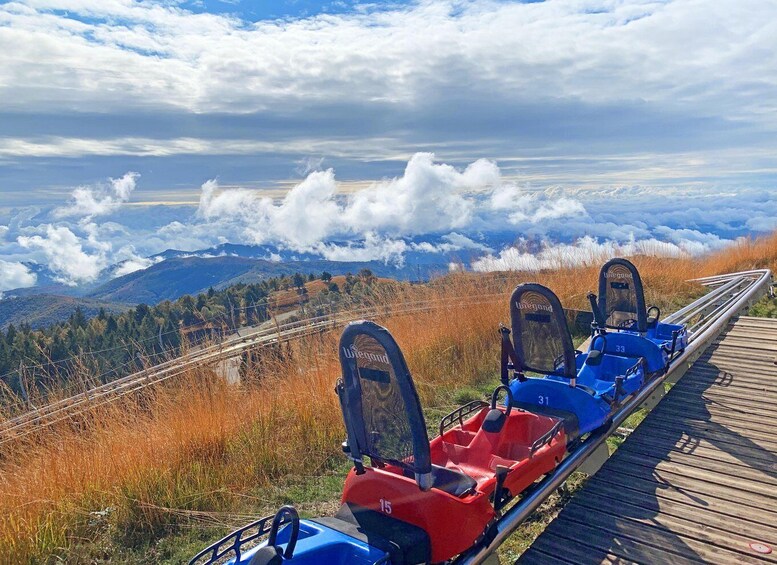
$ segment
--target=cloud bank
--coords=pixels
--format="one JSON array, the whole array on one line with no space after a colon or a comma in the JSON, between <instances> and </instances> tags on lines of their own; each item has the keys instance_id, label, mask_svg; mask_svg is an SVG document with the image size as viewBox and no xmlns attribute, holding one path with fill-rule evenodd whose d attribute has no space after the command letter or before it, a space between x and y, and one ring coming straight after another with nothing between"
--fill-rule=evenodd
<instances>
[{"instance_id":1,"label":"cloud bank","mask_svg":"<svg viewBox=\"0 0 777 565\"><path fill-rule=\"evenodd\" d=\"M475 259L468 266L475 270L536 269L593 261L617 254L648 253L669 256L695 255L726 246L739 237L771 231L777 224L777 195L770 191L741 189L727 193L703 188L622 186L597 189L557 186L539 188L505 179L495 161L481 159L459 168L438 161L429 153L415 154L399 175L372 182L356 190L343 188L333 169L312 171L280 198L271 198L263 190L220 186L217 180L206 181L200 188L196 207L130 206L133 192L142 180L135 172L92 186L75 187L67 204L49 211L19 210L0 231L3 289L35 284L35 274L21 263L30 262L46 266L57 281L74 286L97 282L108 276L119 276L150 267L162 258L152 256L170 248L190 253L227 243L265 246L268 260L278 260L282 252L288 257L317 257L338 261L378 261L401 265L407 256L437 255L442 263L463 253Z\"/></svg>"},{"instance_id":2,"label":"cloud bank","mask_svg":"<svg viewBox=\"0 0 777 565\"><path fill-rule=\"evenodd\" d=\"M461 167L480 158L498 158L503 175L542 185L644 185L773 186L777 173L777 35L773 28L777 6L770 2L679 0L555 0L547 3L492 0L429 0L371 5L308 17L256 20L238 8L208 14L211 2L159 2L143 0L27 0L0 4L0 113L0 167L7 182L6 203L52 205L47 186L82 183L85 169L93 180L129 169L143 173L147 199L155 190L192 186L217 175L230 185L256 186L258 182L287 181L299 163L322 160L350 178L372 179L390 175L416 151L434 151L447 163Z\"/></svg>"},{"instance_id":3,"label":"cloud bank","mask_svg":"<svg viewBox=\"0 0 777 565\"><path fill-rule=\"evenodd\" d=\"M109 179L109 185L93 187L85 186L76 188L72 193L72 200L65 206L54 210L55 217L76 217L89 218L106 215L116 211L129 200L132 192L135 188L139 173L129 172L118 179Z\"/></svg>"},{"instance_id":4,"label":"cloud bank","mask_svg":"<svg viewBox=\"0 0 777 565\"><path fill-rule=\"evenodd\" d=\"M460 172L450 165L435 163L433 154L418 153L409 160L402 176L374 183L350 195L339 195L334 170L316 171L309 174L305 180L294 186L278 204L256 191L241 189L219 189L215 180L203 183L197 214L208 225L218 225L221 234L234 234L242 240L255 244L280 243L298 251L307 251L327 239L337 236L366 236L371 233L392 236L408 236L449 231L470 226L479 201L471 194L501 185L500 173L495 163L479 159Z\"/></svg>"},{"instance_id":5,"label":"cloud bank","mask_svg":"<svg viewBox=\"0 0 777 565\"><path fill-rule=\"evenodd\" d=\"M0 298L2 298L3 291L19 288L27 288L35 285L37 281L36 275L30 271L28 267L19 262L9 262L0 259Z\"/></svg>"},{"instance_id":6,"label":"cloud bank","mask_svg":"<svg viewBox=\"0 0 777 565\"><path fill-rule=\"evenodd\" d=\"M17 241L24 249L38 250L42 252L48 266L57 276L56 280L74 286L80 283L86 283L95 281L103 270L109 265L106 255L107 245L99 243L93 238L88 237L87 242L92 244L93 253L89 253L84 247L84 242L67 227L56 227L48 224L44 229L44 235L20 236Z\"/></svg>"},{"instance_id":7,"label":"cloud bank","mask_svg":"<svg viewBox=\"0 0 777 565\"><path fill-rule=\"evenodd\" d=\"M645 255L676 258L697 255L732 242L718 240L718 245L712 247L698 244L694 241L679 239L678 243L651 238L638 240L632 239L626 242L609 241L600 241L589 236L585 236L570 244L564 243L551 244L546 241L539 250L530 250L525 243L506 248L496 255L490 254L474 261L470 267L475 271L481 272L496 271L539 271L545 269L554 269L587 265L598 265L610 258L620 256Z\"/></svg>"}]
</instances>

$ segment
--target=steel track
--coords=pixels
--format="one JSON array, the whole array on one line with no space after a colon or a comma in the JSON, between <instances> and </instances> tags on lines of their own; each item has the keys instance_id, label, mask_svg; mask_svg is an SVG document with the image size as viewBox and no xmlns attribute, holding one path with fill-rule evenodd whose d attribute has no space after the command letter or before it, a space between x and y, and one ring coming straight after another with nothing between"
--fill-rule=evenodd
<instances>
[{"instance_id":1,"label":"steel track","mask_svg":"<svg viewBox=\"0 0 777 565\"><path fill-rule=\"evenodd\" d=\"M771 283L771 271L763 269L704 278L694 280L712 290L691 304L667 317L664 321L677 324L687 324L689 331L689 343L687 348L674 359L668 372L651 382L630 400L614 415L608 428L592 434L570 453L554 471L548 475L496 520L482 540L458 557L453 563L472 565L484 563L511 534L602 445L635 410L639 409L665 381L678 379L719 335L731 321L755 301L766 293Z\"/></svg>"},{"instance_id":2,"label":"steel track","mask_svg":"<svg viewBox=\"0 0 777 565\"><path fill-rule=\"evenodd\" d=\"M299 339L343 326L349 322L368 317L405 315L426 312L447 306L450 302L440 299L404 303L402 308L368 307L281 324L274 327L261 329L192 351L175 358L66 398L55 401L0 423L0 446L46 427L114 401L124 396L168 380L194 368L214 364L241 354L247 350ZM458 298L454 306L475 306L505 299L504 293Z\"/></svg>"}]
</instances>

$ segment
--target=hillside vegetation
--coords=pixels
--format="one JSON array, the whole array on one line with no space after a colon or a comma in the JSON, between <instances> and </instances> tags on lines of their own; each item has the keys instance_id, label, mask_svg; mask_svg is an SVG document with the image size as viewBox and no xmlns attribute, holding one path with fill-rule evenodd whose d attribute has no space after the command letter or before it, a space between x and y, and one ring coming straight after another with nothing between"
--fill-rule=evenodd
<instances>
[{"instance_id":1,"label":"hillside vegetation","mask_svg":"<svg viewBox=\"0 0 777 565\"><path fill-rule=\"evenodd\" d=\"M336 349L339 332L329 332L289 345L284 356L266 356L238 386L228 386L206 369L192 371L177 381L138 396L99 409L77 423L62 423L35 437L4 445L0 463L0 563L74 562L182 562L200 546L284 502L296 502L304 514L329 512L335 509L345 466L340 447L344 432L333 387L339 372ZM587 266L530 273L508 273L489 275L461 274L440 278L427 285L405 285L372 295L370 299L385 306L388 314L376 320L389 328L401 345L430 418L441 414L498 383L498 323L508 321L507 296L517 283L534 279L554 289L566 307L586 308L585 293L595 288L598 269L605 257L591 257ZM645 280L647 301L669 312L703 292L689 278L777 264L777 235L743 243L699 259L634 258ZM432 298L437 306L431 311L391 316L403 303ZM482 307L465 307L458 298L464 296L482 296Z\"/></svg>"},{"instance_id":2,"label":"hillside vegetation","mask_svg":"<svg viewBox=\"0 0 777 565\"><path fill-rule=\"evenodd\" d=\"M79 308L86 318L96 317L102 311L112 314L118 314L130 308L127 304L109 302L93 299L59 295L41 294L37 295L17 297L0 300L0 330L5 330L10 326L28 325L31 329L38 329L45 328L69 319L73 312Z\"/></svg>"},{"instance_id":3,"label":"hillside vegetation","mask_svg":"<svg viewBox=\"0 0 777 565\"><path fill-rule=\"evenodd\" d=\"M172 256L148 268L117 277L111 280L73 287L44 278L42 274L38 274L42 285L9 291L4 301L0 293L0 329L25 323L36 329L66 321L76 306L80 305L88 319L97 314L101 306L108 312L124 311L140 303L152 306L168 300L173 302L185 295L198 295L210 289L221 290L239 284L255 284L259 281L292 276L296 273L327 272L341 276L367 269L380 276L403 280L425 277L445 267L441 264L425 265L420 268L407 266L400 267L378 261L362 262L345 262L310 259L291 261L272 261L250 257L227 256L187 257ZM242 246L229 246L212 250L226 253Z\"/></svg>"},{"instance_id":4,"label":"hillside vegetation","mask_svg":"<svg viewBox=\"0 0 777 565\"><path fill-rule=\"evenodd\" d=\"M313 274L271 278L251 284L241 283L220 291L212 289L196 296L187 295L173 302L165 301L155 307L142 304L117 315L100 307L92 318L77 299L71 299L75 307L65 322L34 330L28 322L17 327L12 324L0 332L0 383L0 410L24 409L19 404L26 392L33 404L47 401L39 396L71 394L94 385L111 381L178 354L183 344L190 346L208 339L215 339L231 333L238 327L259 325L276 315L307 307L307 312L316 316L340 307L353 307L369 297L373 284L391 284L389 280L378 281L369 270L364 270L357 276L333 277L327 272L317 275L328 280L322 281ZM24 303L28 298L15 298L0 302L0 310L7 304Z\"/></svg>"}]
</instances>

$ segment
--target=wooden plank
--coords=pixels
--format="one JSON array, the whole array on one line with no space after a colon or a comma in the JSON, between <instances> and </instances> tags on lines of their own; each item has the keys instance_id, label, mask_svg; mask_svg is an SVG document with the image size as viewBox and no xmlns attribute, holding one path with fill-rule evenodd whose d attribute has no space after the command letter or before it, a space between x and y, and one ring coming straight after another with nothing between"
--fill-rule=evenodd
<instances>
[{"instance_id":1,"label":"wooden plank","mask_svg":"<svg viewBox=\"0 0 777 565\"><path fill-rule=\"evenodd\" d=\"M747 352L747 359L743 358L744 353L740 350L735 350L735 354L730 355L727 351L723 350L712 355L705 360L706 366L720 368L718 369L749 375L755 378L760 378L774 377L775 373L777 369L771 356L768 358L761 358L754 352Z\"/></svg>"},{"instance_id":2,"label":"wooden plank","mask_svg":"<svg viewBox=\"0 0 777 565\"><path fill-rule=\"evenodd\" d=\"M569 559L571 563L633 564L637 562L632 559L626 559L611 552L586 545L584 541L576 538L573 531L571 537L560 536L546 531L520 558L518 562L522 564L529 563L545 564L544 557L549 555ZM666 554L670 557L674 555Z\"/></svg>"},{"instance_id":3,"label":"wooden plank","mask_svg":"<svg viewBox=\"0 0 777 565\"><path fill-rule=\"evenodd\" d=\"M725 426L712 422L700 422L681 417L665 409L656 420L651 421L651 425L676 430L686 430L690 432L708 433L712 431L728 438L739 438L743 441L748 441L766 449L774 450L777 446L777 437L767 431L752 432L752 426L733 419L728 420ZM656 410L661 409L660 405Z\"/></svg>"},{"instance_id":4,"label":"wooden plank","mask_svg":"<svg viewBox=\"0 0 777 565\"><path fill-rule=\"evenodd\" d=\"M565 540L568 547L575 547L575 553L579 559L578 563L601 563L601 555L614 554L622 559L638 563L680 563L688 565L705 562L677 538L657 531L639 538L626 535L608 525L594 524L587 521L578 521L566 516L561 522L557 517L545 531ZM538 539L544 538L545 532ZM560 516L565 513L562 509Z\"/></svg>"},{"instance_id":5,"label":"wooden plank","mask_svg":"<svg viewBox=\"0 0 777 565\"><path fill-rule=\"evenodd\" d=\"M760 382L753 379L747 379L735 374L727 373L721 373L715 376L695 375L688 375L689 381L682 381L674 387L679 391L702 392L707 394L740 397L752 400L770 400L777 397L777 391L774 386L774 381L777 381L777 376L771 379L772 382ZM753 398L754 394L758 394L758 398Z\"/></svg>"},{"instance_id":6,"label":"wooden plank","mask_svg":"<svg viewBox=\"0 0 777 565\"><path fill-rule=\"evenodd\" d=\"M742 347L751 350L766 352L773 352L777 353L777 345L767 340L748 338L739 338L727 335L717 343L721 344L725 343L727 347Z\"/></svg>"},{"instance_id":7,"label":"wooden plank","mask_svg":"<svg viewBox=\"0 0 777 565\"><path fill-rule=\"evenodd\" d=\"M752 386L768 386L774 384L774 379L777 374L777 366L758 363L750 363L723 360L716 362L712 362L692 367L686 375L690 377L689 382L703 382L712 386L733 386L735 382ZM685 382L682 378L680 383Z\"/></svg>"},{"instance_id":8,"label":"wooden plank","mask_svg":"<svg viewBox=\"0 0 777 565\"><path fill-rule=\"evenodd\" d=\"M700 387L696 388L688 386L678 389L672 397L667 399L667 403L676 402L684 402L692 406L702 406L706 404L716 402L721 403L725 402L734 407L740 407L756 409L764 413L769 413L769 404L777 401L777 396L766 391L760 391L756 389L740 390L729 390L724 387L714 390Z\"/></svg>"},{"instance_id":9,"label":"wooden plank","mask_svg":"<svg viewBox=\"0 0 777 565\"><path fill-rule=\"evenodd\" d=\"M678 537L698 556L709 562L715 562L722 554L734 559L741 559L754 553L748 545L753 539L732 532L674 517L668 514L652 514L637 506L617 503L605 498L589 495L569 502L568 518L582 521L587 520L595 524L611 523L627 535L636 534L642 537L646 531L643 527L652 528L648 536L654 533L652 529L663 530ZM771 554L765 557L767 561L777 562L777 555Z\"/></svg>"},{"instance_id":10,"label":"wooden plank","mask_svg":"<svg viewBox=\"0 0 777 565\"><path fill-rule=\"evenodd\" d=\"M745 348L731 342L721 343L712 350L712 355L722 354L721 356L726 355L731 357L730 361L735 360L737 355L742 354L741 359L748 363L755 363L769 365L769 359L774 359L777 355L777 347L771 347L766 344L758 347Z\"/></svg>"},{"instance_id":11,"label":"wooden plank","mask_svg":"<svg viewBox=\"0 0 777 565\"><path fill-rule=\"evenodd\" d=\"M761 407L757 402L751 402L740 399L733 399L729 397L697 397L692 404L689 400L694 398L692 394L685 395L681 390L661 405L662 413L682 415L689 420L698 420L722 423L726 423L732 421L761 427L771 420L774 413Z\"/></svg>"},{"instance_id":12,"label":"wooden plank","mask_svg":"<svg viewBox=\"0 0 777 565\"><path fill-rule=\"evenodd\" d=\"M718 420L725 421L729 415L735 420L750 422L755 422L759 428L771 420L773 412L753 398L741 398L706 392L699 392L695 394L687 391L679 391L663 405L667 412L687 407L688 418L698 419L698 414L707 415L710 419L719 416ZM767 397L764 402L772 402Z\"/></svg>"},{"instance_id":13,"label":"wooden plank","mask_svg":"<svg viewBox=\"0 0 777 565\"><path fill-rule=\"evenodd\" d=\"M721 450L734 455L771 462L777 457L775 449L766 449L753 444L750 439L746 442L716 435L712 430L707 433L702 432L690 434L691 430L683 430L675 428L669 430L652 426L648 429L639 427L629 437L639 438L641 442L644 435L662 442L670 440L675 442L675 449L682 451L691 451L700 445L716 450Z\"/></svg>"},{"instance_id":14,"label":"wooden plank","mask_svg":"<svg viewBox=\"0 0 777 565\"><path fill-rule=\"evenodd\" d=\"M744 343L743 347L757 347L761 341L772 342L776 338L774 328L764 328L752 326L733 326L724 333L718 336L716 341L723 341L729 338L733 341L738 341L750 340L750 342Z\"/></svg>"},{"instance_id":15,"label":"wooden plank","mask_svg":"<svg viewBox=\"0 0 777 565\"><path fill-rule=\"evenodd\" d=\"M691 455L723 462L736 466L753 467L763 469L777 476L777 456L768 451L739 446L738 444L730 444L723 446L719 443L714 444L705 440L696 442L687 436L678 440L676 435L658 435L656 429L652 427L651 434L642 436L636 441L625 442L621 447L636 450L649 449L651 453L662 453Z\"/></svg>"},{"instance_id":16,"label":"wooden plank","mask_svg":"<svg viewBox=\"0 0 777 565\"><path fill-rule=\"evenodd\" d=\"M742 326L733 326L731 330L727 331L722 337L718 338L717 342L723 342L729 337L733 338L750 340L751 339L761 340L770 343L777 343L777 335L769 331L763 331L763 328L759 328Z\"/></svg>"},{"instance_id":17,"label":"wooden plank","mask_svg":"<svg viewBox=\"0 0 777 565\"><path fill-rule=\"evenodd\" d=\"M739 321L710 348L627 439L537 539L535 559L564 549L563 542L574 546L573 555L576 563L599 563L616 557L637 562L777 563L777 436L767 424L773 421L777 395L777 321L746 318ZM766 556L752 550L751 542L771 544L776 551Z\"/></svg>"},{"instance_id":18,"label":"wooden plank","mask_svg":"<svg viewBox=\"0 0 777 565\"><path fill-rule=\"evenodd\" d=\"M738 361L745 363L745 366L760 367L767 369L772 369L774 360L777 356L770 352L760 351L756 349L747 349L740 347L735 347L722 343L708 350L700 359L707 364L713 361L721 362L734 363Z\"/></svg>"},{"instance_id":19,"label":"wooden plank","mask_svg":"<svg viewBox=\"0 0 777 565\"><path fill-rule=\"evenodd\" d=\"M774 365L772 360L761 360L754 358L749 358L745 360L740 357L729 357L721 353L710 356L701 363L696 364L690 369L689 373L694 374L717 371L718 372L729 372L738 374L741 379L745 382L751 380L761 380L766 381L777 372L777 365Z\"/></svg>"},{"instance_id":20,"label":"wooden plank","mask_svg":"<svg viewBox=\"0 0 777 565\"><path fill-rule=\"evenodd\" d=\"M730 348L735 347L741 347L742 349L753 350L770 351L774 346L772 340L766 338L768 332L764 332L760 337L751 337L747 338L730 334L720 336L710 345L713 347L723 345Z\"/></svg>"},{"instance_id":21,"label":"wooden plank","mask_svg":"<svg viewBox=\"0 0 777 565\"><path fill-rule=\"evenodd\" d=\"M625 453L618 458L618 464L613 466L619 469L641 466L648 469L659 475L663 473L669 473L677 477L685 477L707 482L719 488L724 487L737 490L751 496L761 496L763 505L768 503L768 507L777 511L777 492L773 486L762 482L744 481L730 475L724 475L707 469L678 464L662 460L657 465L651 465L638 458L630 457Z\"/></svg>"},{"instance_id":22,"label":"wooden plank","mask_svg":"<svg viewBox=\"0 0 777 565\"><path fill-rule=\"evenodd\" d=\"M528 565L574 565L576 561L568 561L561 558L563 556L568 556L567 547L564 539L558 545L551 550L554 553L547 553L535 547L531 547L521 555L521 563ZM604 556L601 562L612 563L615 561L605 560L606 557L617 558L614 556Z\"/></svg>"},{"instance_id":23,"label":"wooden plank","mask_svg":"<svg viewBox=\"0 0 777 565\"><path fill-rule=\"evenodd\" d=\"M763 483L770 486L766 490L766 494L774 494L777 501L777 480L765 470L758 469L745 465L733 465L728 462L722 462L708 458L703 458L695 454L689 455L678 453L657 453L649 448L638 445L632 445L624 450L621 460L660 469L679 469L684 466L711 472L740 480L736 482L749 481Z\"/></svg>"},{"instance_id":24,"label":"wooden plank","mask_svg":"<svg viewBox=\"0 0 777 565\"><path fill-rule=\"evenodd\" d=\"M682 501L674 500L658 496L659 493L647 494L628 488L616 488L612 485L603 485L599 483L594 483L586 486L586 491L603 498L609 498L615 504L627 504L638 507L647 513L669 515L690 522L709 525L719 529L732 531L750 539L755 528L767 535L768 539L777 539L777 527L761 523L754 524L748 519L726 512L731 505L728 501L722 501L708 498L704 505L692 504L686 499ZM715 506L710 506L710 501L718 502ZM589 498L581 498L581 502L585 503ZM632 513L637 511L633 508Z\"/></svg>"},{"instance_id":25,"label":"wooden plank","mask_svg":"<svg viewBox=\"0 0 777 565\"><path fill-rule=\"evenodd\" d=\"M680 487L670 483L657 481L652 476L640 477L628 474L610 473L600 483L601 475L593 476L586 485L587 489L589 483L593 485L603 484L608 488L618 487L622 492L634 491L648 498L653 497L657 499L667 500L690 505L696 508L709 508L722 515L733 516L753 523L754 530L772 528L777 522L777 511L772 512L759 506L751 497L742 497L740 493L736 496L703 482L688 481Z\"/></svg>"},{"instance_id":26,"label":"wooden plank","mask_svg":"<svg viewBox=\"0 0 777 565\"><path fill-rule=\"evenodd\" d=\"M739 410L732 404L726 401L712 401L702 406L690 406L683 410L682 404L667 405L661 413L663 419L680 418L689 425L706 425L710 427L724 427L735 431L739 427L750 427L763 428L765 423L769 421L769 416L760 413L752 414L744 410ZM768 431L765 439L777 439L768 437Z\"/></svg>"},{"instance_id":27,"label":"wooden plank","mask_svg":"<svg viewBox=\"0 0 777 565\"><path fill-rule=\"evenodd\" d=\"M752 325L770 328L777 330L777 318L770 318L751 316L739 316L733 324L734 327Z\"/></svg>"},{"instance_id":28,"label":"wooden plank","mask_svg":"<svg viewBox=\"0 0 777 565\"><path fill-rule=\"evenodd\" d=\"M705 563L736 562L743 563L758 563L764 561L759 559L689 537L683 536L654 524L643 523L623 516L613 515L590 508L581 508L570 503L562 512L566 523L574 528L578 528L584 525L599 530L597 537L587 540L591 545L627 558L636 558L637 561L656 562L655 550L660 549L687 560ZM652 547L648 554L624 551L629 542ZM673 557L669 562L675 562Z\"/></svg>"}]
</instances>

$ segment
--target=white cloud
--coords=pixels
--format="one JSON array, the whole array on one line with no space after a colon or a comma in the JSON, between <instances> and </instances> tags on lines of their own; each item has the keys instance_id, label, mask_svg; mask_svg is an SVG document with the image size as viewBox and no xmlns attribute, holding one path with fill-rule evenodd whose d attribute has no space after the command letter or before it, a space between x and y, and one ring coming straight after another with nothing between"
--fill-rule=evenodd
<instances>
[{"instance_id":1,"label":"white cloud","mask_svg":"<svg viewBox=\"0 0 777 565\"><path fill-rule=\"evenodd\" d=\"M193 14L174 4L120 1L29 2L5 4L0 11L0 49L6 55L0 73L2 99L42 107L62 104L89 111L130 106L178 107L196 112L221 111L240 113L268 108L280 100L322 103L333 101L383 101L412 104L438 87L480 84L521 97L553 97L599 101L640 100L704 107L706 114L759 115L771 121L773 84L763 78L772 76L776 37L769 27L775 13L773 5L762 3L756 10L737 0L721 0L712 5L701 0L683 2L576 0L526 4L491 1L422 1L403 9L320 16L306 20L247 23L228 15Z\"/></svg>"},{"instance_id":2,"label":"white cloud","mask_svg":"<svg viewBox=\"0 0 777 565\"><path fill-rule=\"evenodd\" d=\"M198 217L220 227L220 233L232 234L256 244L271 242L280 243L294 250L304 251L312 249L320 242L334 236L364 236L377 233L395 237L448 231L469 226L477 207L477 200L471 193L497 186L500 180L499 170L495 163L484 160L476 161L461 171L449 165L434 163L434 155L421 153L413 156L409 161L402 176L378 182L346 196L338 196L338 189L333 170L311 172L303 181L292 188L280 202L276 203L256 190L238 189L220 189L214 179L203 184L197 213Z\"/></svg>"},{"instance_id":3,"label":"white cloud","mask_svg":"<svg viewBox=\"0 0 777 565\"><path fill-rule=\"evenodd\" d=\"M771 216L758 215L747 220L747 226L752 230L758 232L769 232L777 230L777 217Z\"/></svg>"},{"instance_id":4,"label":"white cloud","mask_svg":"<svg viewBox=\"0 0 777 565\"><path fill-rule=\"evenodd\" d=\"M98 156L133 155L166 159L166 176L176 185L195 183L186 173L193 155L239 155L242 178L256 178L256 170L277 179L301 161L301 175L321 165L320 157L338 161L338 174L352 177L373 166L385 175L387 161L396 162L418 151L435 151L450 163L470 162L481 156L498 157L504 175L516 173L537 183L597 184L728 182L739 187L775 174L777 36L772 28L777 6L763 1L756 9L738 0L669 0L560 0L532 3L491 0L427 0L294 20L247 22L236 16L189 12L186 3L118 0L30 0L0 4L0 95L6 111L34 126L9 128L0 140L0 158L19 161L48 157L80 157L95 163ZM541 207L537 216L527 216L514 201L511 222L543 222L574 213L559 207ZM197 183L213 174L211 166L196 179ZM352 169L343 168L342 159L351 159ZM43 116L57 115L50 125Z\"/></svg>"},{"instance_id":5,"label":"white cloud","mask_svg":"<svg viewBox=\"0 0 777 565\"><path fill-rule=\"evenodd\" d=\"M339 207L333 199L337 191L333 170L311 172L305 180L291 189L278 206L273 206L268 198L261 200L266 206L267 227L252 228L256 242L264 241L265 237L286 242L294 248L304 249L328 237L332 232L338 219Z\"/></svg>"},{"instance_id":6,"label":"white cloud","mask_svg":"<svg viewBox=\"0 0 777 565\"><path fill-rule=\"evenodd\" d=\"M334 173L331 169L326 171L317 171L309 174L306 179L292 188L278 204L258 191L242 189L230 189L220 190L215 179L203 184L197 215L206 220L227 226L240 232L254 244L278 241L285 243L295 249L304 250L319 242L331 234L334 229L340 210L334 198L337 189L334 178Z\"/></svg>"},{"instance_id":7,"label":"white cloud","mask_svg":"<svg viewBox=\"0 0 777 565\"><path fill-rule=\"evenodd\" d=\"M114 277L118 277L122 276L146 269L162 261L162 258L147 258L135 256L135 257L125 260L118 264L118 266L113 274Z\"/></svg>"},{"instance_id":8,"label":"white cloud","mask_svg":"<svg viewBox=\"0 0 777 565\"><path fill-rule=\"evenodd\" d=\"M524 222L536 223L551 220L586 215L586 210L581 201L564 196L555 195L551 193L531 192L523 190L515 184L503 184L493 191L490 198L490 206L493 211L509 211L509 221L513 224L520 224Z\"/></svg>"},{"instance_id":9,"label":"white cloud","mask_svg":"<svg viewBox=\"0 0 777 565\"><path fill-rule=\"evenodd\" d=\"M30 271L28 267L19 262L11 262L0 260L0 298L2 298L2 292L7 290L30 287L35 285L37 281L36 274Z\"/></svg>"},{"instance_id":10,"label":"white cloud","mask_svg":"<svg viewBox=\"0 0 777 565\"><path fill-rule=\"evenodd\" d=\"M457 250L461 249L488 252L492 251L492 249L486 245L474 241L470 238L462 234L454 232L449 233L441 238L449 242L453 249Z\"/></svg>"},{"instance_id":11,"label":"white cloud","mask_svg":"<svg viewBox=\"0 0 777 565\"><path fill-rule=\"evenodd\" d=\"M128 201L133 190L134 190L139 173L129 172L117 179L110 178L108 186L82 186L75 189L72 193L71 201L65 206L55 210L54 215L61 218L74 216L88 218L112 213L118 210L122 204Z\"/></svg>"},{"instance_id":12,"label":"white cloud","mask_svg":"<svg viewBox=\"0 0 777 565\"><path fill-rule=\"evenodd\" d=\"M215 179L202 184L198 206L178 209L127 206L108 221L97 221L101 213L115 212L131 195L136 178L130 173L103 186L77 188L67 208L74 216L63 216L60 208L51 213L35 209L23 209L9 217L8 226L0 226L1 256L6 262L35 262L47 266L67 285L93 282L108 274L116 276L151 266L150 256L167 249L194 252L224 243L267 244L266 258L305 254L341 261L378 260L401 265L409 252L446 254L445 260L468 260L477 252L485 254L472 265L477 269L534 269L601 259L615 254L652 253L670 256L694 255L726 246L740 236L777 226L777 196L770 191L745 189L724 192L716 188L625 186L620 187L534 186L505 181L496 163L483 159L461 168L435 162L432 155L422 153L410 158L401 175L370 183L358 190L343 187L332 169L313 172L278 199L271 198L261 189L221 188ZM519 239L517 248L504 246Z\"/></svg>"},{"instance_id":13,"label":"white cloud","mask_svg":"<svg viewBox=\"0 0 777 565\"><path fill-rule=\"evenodd\" d=\"M646 255L662 257L685 257L700 254L722 246L723 242L711 246L692 239L680 239L676 242L663 241L654 238L638 240L632 239L626 242L619 242L610 240L602 241L587 236L579 239L571 244L547 243L538 251L529 251L526 246L507 247L495 256L490 254L472 262L472 269L479 272L498 271L538 271L544 269L554 269L590 265L598 265L613 257L620 256ZM731 240L724 243L731 244Z\"/></svg>"},{"instance_id":14,"label":"white cloud","mask_svg":"<svg viewBox=\"0 0 777 565\"><path fill-rule=\"evenodd\" d=\"M386 238L382 238L373 233L367 233L363 242L359 243L337 244L328 244L322 243L314 247L316 252L326 259L332 261L356 262L377 260L398 265L404 264L404 253L410 248L405 241Z\"/></svg>"},{"instance_id":15,"label":"white cloud","mask_svg":"<svg viewBox=\"0 0 777 565\"><path fill-rule=\"evenodd\" d=\"M90 232L86 242L77 236L67 227L60 226L56 227L50 224L43 227L45 235L19 236L18 243L24 248L42 251L48 266L57 276L57 280L65 284L73 286L83 283L93 282L108 265L106 253L106 244L98 242L94 237L94 228L88 228ZM94 248L92 254L83 248L86 243Z\"/></svg>"},{"instance_id":16,"label":"white cloud","mask_svg":"<svg viewBox=\"0 0 777 565\"><path fill-rule=\"evenodd\" d=\"M374 184L366 189L353 194L343 214L343 221L354 232L374 230L385 230L397 235L407 235L455 229L467 226L472 218L473 202L462 193L487 188L499 183L499 170L494 162L479 160L471 164L462 173L449 165L433 163L433 154L420 153L413 156L408 163L402 177Z\"/></svg>"}]
</instances>

